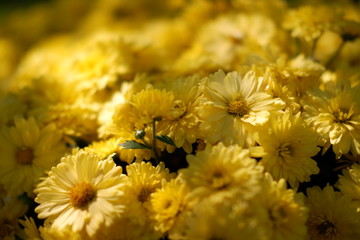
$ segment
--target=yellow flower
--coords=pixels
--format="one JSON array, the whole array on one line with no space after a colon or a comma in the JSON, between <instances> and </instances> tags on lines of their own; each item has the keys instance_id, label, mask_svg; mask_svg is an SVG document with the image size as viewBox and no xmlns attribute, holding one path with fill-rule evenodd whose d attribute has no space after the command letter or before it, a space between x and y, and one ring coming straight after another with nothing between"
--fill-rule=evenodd
<instances>
[{"instance_id":1,"label":"yellow flower","mask_svg":"<svg viewBox=\"0 0 360 240\"><path fill-rule=\"evenodd\" d=\"M141 91L133 96L131 100L131 104L135 107L138 112L139 110L140 120L143 124L148 124L152 123L153 119L170 119L172 111L175 105L174 98L174 94L170 91L155 89L150 87Z\"/></svg>"},{"instance_id":2,"label":"yellow flower","mask_svg":"<svg viewBox=\"0 0 360 240\"><path fill-rule=\"evenodd\" d=\"M360 97L359 93L360 87L348 88L346 86L344 90L330 91L320 91L312 92L311 98L304 107L305 111L304 116L307 122L317 130L317 131L322 137L325 144L325 151L332 143L333 149L338 159L342 155L348 153L349 151L355 155L360 154Z\"/></svg>"},{"instance_id":3,"label":"yellow flower","mask_svg":"<svg viewBox=\"0 0 360 240\"><path fill-rule=\"evenodd\" d=\"M263 125L268 119L271 113L278 113L284 106L283 102L274 100L268 93L261 89L261 84L253 71L249 71L244 77L235 72L226 74L222 71L219 71L214 74L210 75L207 81L203 86L204 98L200 114L201 119L203 122L200 126L205 135L205 139L211 143L215 143L221 141L226 145L232 144L247 145L252 145L253 141L252 136L248 133L252 131L254 126Z\"/></svg>"},{"instance_id":4,"label":"yellow flower","mask_svg":"<svg viewBox=\"0 0 360 240\"><path fill-rule=\"evenodd\" d=\"M258 195L254 197L253 201L257 202L256 206L260 209L265 210L263 217L258 219L262 224L263 234L267 237L264 239L276 239L283 240L290 239L297 240L306 239L307 233L305 223L306 222L308 209L304 206L303 195L297 194L294 190L286 188L286 182L283 178L278 182L274 181L270 175L266 173L262 183L261 190Z\"/></svg>"},{"instance_id":5,"label":"yellow flower","mask_svg":"<svg viewBox=\"0 0 360 240\"><path fill-rule=\"evenodd\" d=\"M262 168L256 165L256 161L249 157L249 151L236 145L225 147L221 142L215 146L207 145L204 151L198 151L196 155L187 155L187 160L189 164L188 168L180 170L182 174L181 176L188 184L191 190L191 196L200 198L209 197L215 201L219 201L220 202L225 199L229 199L240 193L241 196L246 199L251 198L259 189L259 179L261 178Z\"/></svg>"},{"instance_id":6,"label":"yellow flower","mask_svg":"<svg viewBox=\"0 0 360 240\"><path fill-rule=\"evenodd\" d=\"M27 240L41 240L44 238L42 238L40 233L37 227L33 218L32 217L28 218L29 217L25 216L25 220L19 220L20 224L24 227L24 230L26 237Z\"/></svg>"},{"instance_id":7,"label":"yellow flower","mask_svg":"<svg viewBox=\"0 0 360 240\"><path fill-rule=\"evenodd\" d=\"M288 30L291 30L292 37L299 37L304 39L309 42L320 37L323 32L327 30L333 29L337 27L337 23L338 17L335 9L325 5L316 6L312 6L302 6L297 9L289 10L283 22L284 22L283 27Z\"/></svg>"},{"instance_id":8,"label":"yellow flower","mask_svg":"<svg viewBox=\"0 0 360 240\"><path fill-rule=\"evenodd\" d=\"M92 239L103 239L126 240L156 240L160 239L165 235L162 233L154 230L154 226L151 224L147 224L143 225L138 223L134 223L131 217L121 216L116 218L113 223L109 226L103 227L107 229L105 229L94 236Z\"/></svg>"},{"instance_id":9,"label":"yellow flower","mask_svg":"<svg viewBox=\"0 0 360 240\"><path fill-rule=\"evenodd\" d=\"M359 213L357 213L355 209L350 207L351 199L345 196L342 196L339 192L335 192L333 188L328 185L322 191L319 187L315 187L307 189L307 205L309 208L309 216L307 222L308 231L311 239L315 240L342 239L359 239L360 235L359 226L360 222Z\"/></svg>"},{"instance_id":10,"label":"yellow flower","mask_svg":"<svg viewBox=\"0 0 360 240\"><path fill-rule=\"evenodd\" d=\"M136 224L144 225L150 221L149 217L148 208L150 204L151 195L157 190L155 189L161 188L164 182L163 180L167 181L174 177L174 174L170 174L168 169L166 169L164 163L162 162L158 165L156 167L152 166L150 162L147 163L143 162L136 162L126 167L128 177L126 185L126 216L128 217Z\"/></svg>"},{"instance_id":11,"label":"yellow flower","mask_svg":"<svg viewBox=\"0 0 360 240\"><path fill-rule=\"evenodd\" d=\"M240 65L245 63L252 64L266 59L267 51L270 48L276 48L276 43L274 39L276 35L276 27L272 19L260 14L236 14L228 13L220 16L211 21L207 24L203 24L200 29L190 48L185 51L176 62L174 67L176 71L183 73L207 73L215 71L220 68L229 71L236 69Z\"/></svg>"},{"instance_id":12,"label":"yellow flower","mask_svg":"<svg viewBox=\"0 0 360 240\"><path fill-rule=\"evenodd\" d=\"M25 119L21 118L15 120L15 126L2 128L0 134L0 183L2 183L9 194L15 195L19 195L25 191L31 197L33 194L34 185L38 182L40 177L44 176L44 171L49 169L53 166L57 164L66 149L65 144L62 140L62 135L53 124L44 127L40 127L34 118Z\"/></svg>"},{"instance_id":13,"label":"yellow flower","mask_svg":"<svg viewBox=\"0 0 360 240\"><path fill-rule=\"evenodd\" d=\"M64 69L62 74L72 82L78 91L94 97L98 97L109 93L109 90L116 87L117 82L121 79L123 79L133 72L133 57L131 54L130 44L126 43L122 37L118 34L109 32L99 31L92 35L88 35L76 49L75 47L75 53L67 60L69 67Z\"/></svg>"},{"instance_id":14,"label":"yellow flower","mask_svg":"<svg viewBox=\"0 0 360 240\"><path fill-rule=\"evenodd\" d=\"M288 109L283 116L275 117L270 119L269 124L264 126L264 129L260 130L258 142L263 149L264 153L258 156L262 157L260 164L265 167L265 171L269 172L275 180L279 180L283 178L288 181L293 188L297 188L299 183L299 182L310 181L310 175L319 173L319 169L315 161L311 157L317 154L320 149L316 146L319 142L317 133L307 126L304 120L300 117L300 113L293 115Z\"/></svg>"},{"instance_id":15,"label":"yellow flower","mask_svg":"<svg viewBox=\"0 0 360 240\"><path fill-rule=\"evenodd\" d=\"M22 217L27 211L29 206L25 204L22 200L20 200L18 196L12 196L8 195L6 191L0 183L0 238L6 240L11 240L15 239L15 235L21 238L24 238L24 233L20 227L18 223L18 218Z\"/></svg>"},{"instance_id":16,"label":"yellow flower","mask_svg":"<svg viewBox=\"0 0 360 240\"><path fill-rule=\"evenodd\" d=\"M342 173L343 173L343 175L339 175L339 179L338 181L337 188L346 196L350 197L352 201L352 205L356 208L357 208L357 211L360 211L360 166L358 163L354 163L349 169L344 169Z\"/></svg>"},{"instance_id":17,"label":"yellow flower","mask_svg":"<svg viewBox=\"0 0 360 240\"><path fill-rule=\"evenodd\" d=\"M172 138L177 148L182 148L188 153L192 152L192 145L200 136L200 132L199 128L200 124L199 112L200 98L200 91L198 85L200 81L199 76L195 75L184 79L181 78L176 80L169 84L175 96L175 105L173 115L170 120L164 121L159 122L158 128L161 133ZM167 148L171 145L166 145ZM171 149L166 149L169 151Z\"/></svg>"},{"instance_id":18,"label":"yellow flower","mask_svg":"<svg viewBox=\"0 0 360 240\"><path fill-rule=\"evenodd\" d=\"M60 131L69 136L74 136L89 140L95 139L98 125L97 118L100 105L94 102L87 96L82 95L72 87L72 83L68 81L64 82L62 78L44 77L37 78L32 81L31 87L25 88L21 94L29 98L29 104L31 107L28 114L34 117L41 123L45 124L54 123Z\"/></svg>"},{"instance_id":19,"label":"yellow flower","mask_svg":"<svg viewBox=\"0 0 360 240\"><path fill-rule=\"evenodd\" d=\"M155 219L156 223L155 228L164 233L170 230L179 222L182 217L182 213L189 208L189 189L185 182L178 179L173 179L168 182L161 187L163 188L158 188L151 196L150 200L151 204L149 207L151 214L151 218Z\"/></svg>"},{"instance_id":20,"label":"yellow flower","mask_svg":"<svg viewBox=\"0 0 360 240\"><path fill-rule=\"evenodd\" d=\"M246 239L251 240L264 239L266 238L260 238L258 221L256 219L257 215L254 215L253 211L256 210L246 203L241 202L225 201L221 203L215 203L209 199L205 199L198 203L194 208L192 212L188 214L184 220L185 224L183 232L180 232L171 239L224 239L231 240Z\"/></svg>"},{"instance_id":21,"label":"yellow flower","mask_svg":"<svg viewBox=\"0 0 360 240\"><path fill-rule=\"evenodd\" d=\"M62 158L61 163L51 169L48 176L37 186L34 192L37 194L35 201L40 204L34 209L40 218L44 218L52 222L51 227L60 231L64 229L68 228L75 233L80 233L82 237L92 236L98 231L102 231L100 228L101 224L110 225L115 216L122 213L124 206L122 203L125 176L121 174L122 170L121 167L116 167L115 163L110 159L102 160L96 155L82 151L75 154Z\"/></svg>"},{"instance_id":22,"label":"yellow flower","mask_svg":"<svg viewBox=\"0 0 360 240\"><path fill-rule=\"evenodd\" d=\"M120 140L114 137L108 139L95 142L92 142L89 146L84 148L85 151L93 153L99 156L101 159L105 159L112 156L113 155L119 153L119 145L118 147L119 141Z\"/></svg>"}]
</instances>

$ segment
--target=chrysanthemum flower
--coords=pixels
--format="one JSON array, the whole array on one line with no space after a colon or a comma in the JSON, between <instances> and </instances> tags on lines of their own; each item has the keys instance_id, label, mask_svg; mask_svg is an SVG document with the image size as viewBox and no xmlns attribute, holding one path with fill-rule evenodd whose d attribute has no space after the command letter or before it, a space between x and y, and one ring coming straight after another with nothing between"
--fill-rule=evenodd
<instances>
[{"instance_id":1,"label":"chrysanthemum flower","mask_svg":"<svg viewBox=\"0 0 360 240\"><path fill-rule=\"evenodd\" d=\"M146 124L152 123L153 119L168 119L171 115L173 109L175 105L174 98L174 94L170 91L155 89L150 87L146 89L141 91L133 96L131 100L131 104L139 111L140 121Z\"/></svg>"},{"instance_id":2,"label":"chrysanthemum flower","mask_svg":"<svg viewBox=\"0 0 360 240\"><path fill-rule=\"evenodd\" d=\"M264 153L260 155L262 158L259 164L265 167L265 171L269 172L275 180L279 180L283 178L288 181L293 188L297 188L299 183L299 182L310 181L310 175L320 173L315 160L310 158L316 154L321 149L316 146L319 142L317 133L307 126L304 120L300 117L300 113L294 116L288 109L283 115L276 118L271 118L268 124L260 131L258 141L264 152Z\"/></svg>"},{"instance_id":3,"label":"chrysanthemum flower","mask_svg":"<svg viewBox=\"0 0 360 240\"><path fill-rule=\"evenodd\" d=\"M309 208L309 216L307 222L308 232L310 236L310 239L317 240L325 240L332 239L336 240L345 239L359 239L360 235L359 227L360 221L359 213L356 212L355 209L350 207L351 203L351 199L345 196L342 196L339 192L335 192L333 188L328 185L322 191L319 187L315 187L307 189L307 199L306 203Z\"/></svg>"},{"instance_id":4,"label":"chrysanthemum flower","mask_svg":"<svg viewBox=\"0 0 360 240\"><path fill-rule=\"evenodd\" d=\"M101 224L110 225L114 217L122 213L124 206L122 203L123 189L125 176L121 174L122 170L121 167L117 167L111 159L102 160L96 155L82 151L77 152L79 153L62 158L61 163L51 169L48 176L39 184L35 190L36 196L35 201L40 204L35 209L39 218L45 218L52 223L51 228L60 230L68 228L73 232L78 233L85 237L92 236L98 231Z\"/></svg>"},{"instance_id":5,"label":"chrysanthemum flower","mask_svg":"<svg viewBox=\"0 0 360 240\"><path fill-rule=\"evenodd\" d=\"M183 212L189 209L190 205L189 200L189 189L185 182L178 179L172 179L161 188L162 189L158 188L151 196L149 209L151 213L151 218L155 219L156 223L155 228L164 233L172 229L180 220L183 216L182 215Z\"/></svg>"},{"instance_id":6,"label":"chrysanthemum flower","mask_svg":"<svg viewBox=\"0 0 360 240\"><path fill-rule=\"evenodd\" d=\"M114 137L108 139L95 142L92 142L89 146L84 149L85 151L93 153L97 155L102 159L105 159L119 152L119 148L118 143L119 145L119 139Z\"/></svg>"},{"instance_id":7,"label":"chrysanthemum flower","mask_svg":"<svg viewBox=\"0 0 360 240\"><path fill-rule=\"evenodd\" d=\"M23 216L28 209L30 207L21 200L16 196L9 196L0 183L0 238L5 240L9 239L10 240L15 239L15 235L21 238L23 237L23 233L18 225L18 218Z\"/></svg>"},{"instance_id":8,"label":"chrysanthemum flower","mask_svg":"<svg viewBox=\"0 0 360 240\"><path fill-rule=\"evenodd\" d=\"M349 169L345 169L342 171L343 175L339 175L339 178L337 186L344 195L350 197L355 208L359 211L360 209L360 166L358 163L354 163Z\"/></svg>"},{"instance_id":9,"label":"chrysanthemum flower","mask_svg":"<svg viewBox=\"0 0 360 240\"><path fill-rule=\"evenodd\" d=\"M275 65L271 65L266 68L266 72L264 75L264 79L268 85L271 92L276 96L280 97L287 105L291 109L296 112L300 110L300 100L307 97L307 91L310 89L319 87L321 82L320 78L325 69L322 65L308 58L307 58L302 54L291 59L279 58Z\"/></svg>"},{"instance_id":10,"label":"chrysanthemum flower","mask_svg":"<svg viewBox=\"0 0 360 240\"><path fill-rule=\"evenodd\" d=\"M24 228L24 233L26 238L24 239L39 240L43 239L41 236L40 232L37 227L33 218L32 217L28 218L29 217L25 216L25 220L21 220L20 218L19 222Z\"/></svg>"},{"instance_id":11,"label":"chrysanthemum flower","mask_svg":"<svg viewBox=\"0 0 360 240\"><path fill-rule=\"evenodd\" d=\"M54 123L60 131L69 136L73 136L89 140L96 139L98 123L97 121L100 104L94 102L89 96L83 95L75 89L70 87L73 83L69 81L64 81L64 79L52 76L50 77L42 77L33 79L30 86L24 89L21 93L29 102L30 107L28 114L38 120L40 123L45 124Z\"/></svg>"},{"instance_id":12,"label":"chrysanthemum flower","mask_svg":"<svg viewBox=\"0 0 360 240\"><path fill-rule=\"evenodd\" d=\"M299 37L304 39L308 42L318 38L324 31L336 28L337 27L336 23L338 19L338 16L334 9L330 7L325 5L319 6L302 6L297 9L292 10L288 11L284 21L283 27L288 30L291 30L291 35L294 37Z\"/></svg>"},{"instance_id":13,"label":"chrysanthemum flower","mask_svg":"<svg viewBox=\"0 0 360 240\"><path fill-rule=\"evenodd\" d=\"M266 60L267 51L265 50L270 48L274 49L278 48L275 38L277 31L276 26L272 20L266 16L257 12L253 14L224 14L207 23L200 26L200 29L190 48L183 52L174 65L175 70L184 73L204 72L207 73L215 71L220 68L228 71L235 69L241 64L258 62ZM212 18L215 11L211 11Z\"/></svg>"},{"instance_id":14,"label":"chrysanthemum flower","mask_svg":"<svg viewBox=\"0 0 360 240\"><path fill-rule=\"evenodd\" d=\"M126 185L126 216L130 218L134 223L142 225L149 221L148 206L150 204L151 194L155 192L157 189L162 187L162 184L174 177L174 174L170 174L168 169L166 169L164 163L162 162L158 165L156 167L152 166L150 162L147 163L143 162L136 162L126 167L128 177Z\"/></svg>"},{"instance_id":15,"label":"chrysanthemum flower","mask_svg":"<svg viewBox=\"0 0 360 240\"><path fill-rule=\"evenodd\" d=\"M10 194L15 195L19 195L24 192L28 193L29 196L33 195L34 184L38 182L40 177L44 176L44 171L49 169L53 166L57 164L66 149L65 143L62 140L62 135L53 124L44 127L40 127L34 118L25 119L20 118L15 120L15 126L2 128L0 134L0 181L4 186L6 191Z\"/></svg>"},{"instance_id":16,"label":"chrysanthemum flower","mask_svg":"<svg viewBox=\"0 0 360 240\"><path fill-rule=\"evenodd\" d=\"M199 128L200 124L199 112L200 98L200 91L198 86L199 82L199 76L195 76L189 77L185 79L179 79L169 84L175 96L175 106L173 112L172 110L173 115L170 120L163 121L159 122L159 131L163 134L172 138L177 148L181 147L189 154L192 150L192 145L200 136L200 132ZM171 146L167 145L166 147Z\"/></svg>"},{"instance_id":17,"label":"chrysanthemum flower","mask_svg":"<svg viewBox=\"0 0 360 240\"><path fill-rule=\"evenodd\" d=\"M247 133L252 130L252 127L262 125L268 120L270 113L275 113L282 109L284 105L282 101L277 101L267 93L261 89L260 83L254 72L250 71L244 76L234 72L226 74L222 71L219 71L209 77L203 88L204 96L203 105L200 111L200 118L204 121L200 126L204 133L205 139L211 143L215 143L221 140L225 145L234 144L252 144L251 136L247 136Z\"/></svg>"},{"instance_id":18,"label":"chrysanthemum flower","mask_svg":"<svg viewBox=\"0 0 360 240\"><path fill-rule=\"evenodd\" d=\"M204 151L198 151L196 155L188 155L187 160L189 164L189 167L181 170L182 175L181 176L188 184L191 190L192 197L197 197L201 198L206 197L210 197L215 201L221 201L224 199L232 198L239 193L243 198L247 199L254 195L259 189L259 179L261 178L262 168L256 165L256 161L249 157L249 151L235 145L227 147L220 143L215 146L207 145Z\"/></svg>"},{"instance_id":19,"label":"chrysanthemum flower","mask_svg":"<svg viewBox=\"0 0 360 240\"><path fill-rule=\"evenodd\" d=\"M266 239L272 239L283 240L290 239L297 240L306 239L307 233L305 223L306 222L308 209L304 206L303 196L298 194L294 190L286 188L286 182L283 178L278 182L274 181L270 175L266 173L262 183L262 188L258 195L255 196L253 200L257 202L257 207L265 210L265 215L263 218L259 218L263 225L262 230Z\"/></svg>"},{"instance_id":20,"label":"chrysanthemum flower","mask_svg":"<svg viewBox=\"0 0 360 240\"><path fill-rule=\"evenodd\" d=\"M349 151L355 155L360 154L360 97L359 93L360 89L358 86L353 88L346 88L337 92L333 91L322 91L312 92L311 99L305 104L304 109L305 109L304 116L307 122L317 130L317 131L322 137L325 143L325 151L332 143L333 150L338 158L342 155L348 153Z\"/></svg>"},{"instance_id":21,"label":"chrysanthemum flower","mask_svg":"<svg viewBox=\"0 0 360 240\"><path fill-rule=\"evenodd\" d=\"M105 230L100 232L91 239L104 239L125 240L157 240L161 239L164 235L163 233L154 230L154 224L144 224L134 223L132 217L125 216L121 216L116 218L113 223L109 226L104 226Z\"/></svg>"},{"instance_id":22,"label":"chrysanthemum flower","mask_svg":"<svg viewBox=\"0 0 360 240\"><path fill-rule=\"evenodd\" d=\"M252 212L254 209L246 203L241 202L225 201L221 203L215 203L208 199L204 199L196 205L192 212L188 214L184 220L185 224L183 232L178 231L178 235L174 235L173 239L224 239L229 240L246 239L253 240L262 239L259 234L260 232L258 222L255 218L260 216L256 216Z\"/></svg>"}]
</instances>

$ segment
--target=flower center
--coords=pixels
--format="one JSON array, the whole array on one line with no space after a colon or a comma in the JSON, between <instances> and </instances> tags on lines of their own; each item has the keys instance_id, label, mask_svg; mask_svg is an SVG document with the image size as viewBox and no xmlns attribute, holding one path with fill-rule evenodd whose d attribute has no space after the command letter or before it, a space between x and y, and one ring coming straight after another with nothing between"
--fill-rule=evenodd
<instances>
[{"instance_id":1,"label":"flower center","mask_svg":"<svg viewBox=\"0 0 360 240\"><path fill-rule=\"evenodd\" d=\"M147 201L150 195L150 194L154 192L154 189L146 187L145 187L143 188L142 188L138 196L138 200L143 203Z\"/></svg>"},{"instance_id":2,"label":"flower center","mask_svg":"<svg viewBox=\"0 0 360 240\"><path fill-rule=\"evenodd\" d=\"M210 175L211 176L210 181L210 185L216 190L223 190L227 188L230 184L231 180L229 176L223 172L219 170L217 170Z\"/></svg>"},{"instance_id":3,"label":"flower center","mask_svg":"<svg viewBox=\"0 0 360 240\"><path fill-rule=\"evenodd\" d=\"M285 143L281 145L280 145L278 149L278 156L282 158L289 157L291 157L292 153L292 149L293 150L290 144L291 143Z\"/></svg>"},{"instance_id":4,"label":"flower center","mask_svg":"<svg viewBox=\"0 0 360 240\"><path fill-rule=\"evenodd\" d=\"M75 184L69 191L71 204L75 207L80 208L86 207L91 201L93 201L96 196L96 189L91 184L84 182L80 182L82 183Z\"/></svg>"},{"instance_id":5,"label":"flower center","mask_svg":"<svg viewBox=\"0 0 360 240\"><path fill-rule=\"evenodd\" d=\"M333 115L335 119L334 122L344 123L348 121L351 117L354 112L352 109L349 110L341 108L339 108L333 111Z\"/></svg>"},{"instance_id":6,"label":"flower center","mask_svg":"<svg viewBox=\"0 0 360 240\"><path fill-rule=\"evenodd\" d=\"M18 149L16 153L16 158L17 162L24 165L31 164L34 157L33 149L29 148L20 148L22 149Z\"/></svg>"},{"instance_id":7,"label":"flower center","mask_svg":"<svg viewBox=\"0 0 360 240\"><path fill-rule=\"evenodd\" d=\"M291 211L291 209L289 208L287 203L281 202L274 205L269 209L268 208L269 218L276 224L280 224L281 222L288 221L287 217Z\"/></svg>"},{"instance_id":8,"label":"flower center","mask_svg":"<svg viewBox=\"0 0 360 240\"><path fill-rule=\"evenodd\" d=\"M244 98L238 98L228 103L227 110L228 113L236 116L237 117L242 117L248 113L250 109L247 104L247 103Z\"/></svg>"},{"instance_id":9,"label":"flower center","mask_svg":"<svg viewBox=\"0 0 360 240\"><path fill-rule=\"evenodd\" d=\"M311 216L313 217L309 217L307 225L308 225L309 232L312 238L312 239L327 240L331 240L336 238L336 229L335 225L324 217L317 217Z\"/></svg>"}]
</instances>

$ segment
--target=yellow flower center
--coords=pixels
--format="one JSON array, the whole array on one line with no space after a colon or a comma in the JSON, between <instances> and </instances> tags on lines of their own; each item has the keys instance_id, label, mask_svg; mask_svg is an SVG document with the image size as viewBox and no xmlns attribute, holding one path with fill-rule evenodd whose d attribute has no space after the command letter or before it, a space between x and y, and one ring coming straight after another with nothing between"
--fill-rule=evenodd
<instances>
[{"instance_id":1,"label":"yellow flower center","mask_svg":"<svg viewBox=\"0 0 360 240\"><path fill-rule=\"evenodd\" d=\"M281 201L276 204L275 204L268 210L269 216L270 219L277 224L288 221L288 217L291 213L292 210L288 203Z\"/></svg>"},{"instance_id":2,"label":"yellow flower center","mask_svg":"<svg viewBox=\"0 0 360 240\"><path fill-rule=\"evenodd\" d=\"M285 143L281 145L280 145L278 149L278 156L280 156L282 158L291 157L293 149L292 148L290 144L291 143Z\"/></svg>"},{"instance_id":3,"label":"yellow flower center","mask_svg":"<svg viewBox=\"0 0 360 240\"><path fill-rule=\"evenodd\" d=\"M93 185L90 184L85 182L80 182L82 183L75 184L69 191L71 204L75 207L80 208L86 207L91 201L93 201L96 196L96 190Z\"/></svg>"},{"instance_id":4,"label":"yellow flower center","mask_svg":"<svg viewBox=\"0 0 360 240\"><path fill-rule=\"evenodd\" d=\"M140 192L138 196L138 200L143 203L147 201L149 198L150 194L154 192L154 189L152 188L147 187L143 187Z\"/></svg>"},{"instance_id":5,"label":"yellow flower center","mask_svg":"<svg viewBox=\"0 0 360 240\"><path fill-rule=\"evenodd\" d=\"M21 164L25 165L27 164L31 164L34 157L33 149L29 148L20 148L22 149L18 149L18 151L16 153L16 161Z\"/></svg>"},{"instance_id":6,"label":"yellow flower center","mask_svg":"<svg viewBox=\"0 0 360 240\"><path fill-rule=\"evenodd\" d=\"M227 188L230 184L231 180L229 176L225 173L219 170L217 170L208 176L212 177L210 179L210 183L211 187L217 190L222 190Z\"/></svg>"},{"instance_id":7,"label":"yellow flower center","mask_svg":"<svg viewBox=\"0 0 360 240\"><path fill-rule=\"evenodd\" d=\"M248 113L250 109L248 106L246 100L242 98L238 98L228 103L227 110L228 113L237 117L242 117Z\"/></svg>"},{"instance_id":8,"label":"yellow flower center","mask_svg":"<svg viewBox=\"0 0 360 240\"><path fill-rule=\"evenodd\" d=\"M312 239L327 240L331 240L336 239L337 231L337 230L334 224L323 216L310 216L307 223L310 235Z\"/></svg>"},{"instance_id":9,"label":"yellow flower center","mask_svg":"<svg viewBox=\"0 0 360 240\"><path fill-rule=\"evenodd\" d=\"M165 201L164 205L164 209L167 209L171 207L172 205L172 201L170 200L166 200L168 201Z\"/></svg>"},{"instance_id":10,"label":"yellow flower center","mask_svg":"<svg viewBox=\"0 0 360 240\"><path fill-rule=\"evenodd\" d=\"M333 110L333 115L335 119L334 122L344 123L348 121L351 117L354 112L352 109L348 110L343 108L339 108L335 110Z\"/></svg>"}]
</instances>

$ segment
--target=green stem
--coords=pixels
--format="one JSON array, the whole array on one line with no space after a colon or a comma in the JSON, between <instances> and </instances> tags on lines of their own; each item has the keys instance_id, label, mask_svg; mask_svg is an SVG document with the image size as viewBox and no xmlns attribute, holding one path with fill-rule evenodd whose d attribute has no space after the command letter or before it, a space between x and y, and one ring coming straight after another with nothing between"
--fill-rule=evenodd
<instances>
[{"instance_id":1,"label":"green stem","mask_svg":"<svg viewBox=\"0 0 360 240\"><path fill-rule=\"evenodd\" d=\"M337 58L343 48L343 45L344 47L346 41L342 41L340 45L338 47L336 51L328 60L325 65L327 69L328 68L331 67L331 66L336 58Z\"/></svg>"},{"instance_id":2,"label":"green stem","mask_svg":"<svg viewBox=\"0 0 360 240\"><path fill-rule=\"evenodd\" d=\"M153 150L156 161L157 165L158 164L160 160L159 160L160 158L156 149L156 119L153 119L152 124L152 150Z\"/></svg>"}]
</instances>

